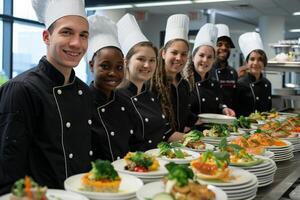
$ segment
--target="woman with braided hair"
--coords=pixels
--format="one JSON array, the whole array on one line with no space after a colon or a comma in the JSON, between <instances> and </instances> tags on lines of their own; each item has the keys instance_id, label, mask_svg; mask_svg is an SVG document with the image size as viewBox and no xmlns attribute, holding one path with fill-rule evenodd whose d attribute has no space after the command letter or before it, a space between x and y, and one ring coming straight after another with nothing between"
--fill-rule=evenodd
<instances>
[{"instance_id":1,"label":"woman with braided hair","mask_svg":"<svg viewBox=\"0 0 300 200\"><path fill-rule=\"evenodd\" d=\"M192 114L189 109L190 90L188 82L181 76L182 71L188 59L189 46L188 41L188 35L189 19L186 15L180 14L169 16L167 24L164 47L160 50L159 55L158 68L152 80L152 89L159 95L161 106L172 126L174 130L182 132L189 127L193 126L197 120L197 116ZM176 140L183 136L178 134Z\"/></svg>"}]
</instances>

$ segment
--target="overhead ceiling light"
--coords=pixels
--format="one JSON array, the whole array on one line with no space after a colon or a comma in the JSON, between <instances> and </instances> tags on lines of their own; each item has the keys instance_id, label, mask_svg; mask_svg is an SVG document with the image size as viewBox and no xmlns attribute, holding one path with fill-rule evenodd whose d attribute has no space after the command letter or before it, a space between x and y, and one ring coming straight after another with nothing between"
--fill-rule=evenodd
<instances>
[{"instance_id":1,"label":"overhead ceiling light","mask_svg":"<svg viewBox=\"0 0 300 200\"><path fill-rule=\"evenodd\" d=\"M219 2L234 1L238 1L236 0L194 0L194 3L208 3Z\"/></svg>"},{"instance_id":2,"label":"overhead ceiling light","mask_svg":"<svg viewBox=\"0 0 300 200\"><path fill-rule=\"evenodd\" d=\"M188 0L184 1L174 1L162 2L146 3L142 3L134 4L135 7L149 7L160 6L175 5L191 4L192 4L192 1L191 0Z\"/></svg>"},{"instance_id":3,"label":"overhead ceiling light","mask_svg":"<svg viewBox=\"0 0 300 200\"><path fill-rule=\"evenodd\" d=\"M133 5L127 4L123 4L125 5L118 5L110 6L94 7L88 7L85 9L89 11L98 10L107 10L120 9L133 8Z\"/></svg>"},{"instance_id":4,"label":"overhead ceiling light","mask_svg":"<svg viewBox=\"0 0 300 200\"><path fill-rule=\"evenodd\" d=\"M300 15L300 12L294 12L293 15Z\"/></svg>"},{"instance_id":5,"label":"overhead ceiling light","mask_svg":"<svg viewBox=\"0 0 300 200\"><path fill-rule=\"evenodd\" d=\"M300 29L290 29L289 32L300 32Z\"/></svg>"}]
</instances>

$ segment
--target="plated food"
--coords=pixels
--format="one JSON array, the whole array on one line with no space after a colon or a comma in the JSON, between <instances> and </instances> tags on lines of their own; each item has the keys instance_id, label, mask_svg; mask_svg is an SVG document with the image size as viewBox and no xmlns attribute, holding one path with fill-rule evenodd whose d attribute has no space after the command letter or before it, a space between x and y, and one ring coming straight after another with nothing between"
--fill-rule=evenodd
<instances>
[{"instance_id":1,"label":"plated food","mask_svg":"<svg viewBox=\"0 0 300 200\"><path fill-rule=\"evenodd\" d=\"M193 180L194 174L192 170L186 165L176 164L172 162L164 166L168 169L168 174L164 180L165 186L165 192L157 194L153 197L153 200L159 200L163 199L178 200L201 199L211 200L215 200L216 196L214 192L207 187L207 185L203 185Z\"/></svg>"},{"instance_id":2,"label":"plated food","mask_svg":"<svg viewBox=\"0 0 300 200\"><path fill-rule=\"evenodd\" d=\"M204 150L206 148L206 144L202 141L201 140L202 137L204 137L203 133L199 131L194 129L195 130L192 130L183 136L183 140L182 142L183 146L193 149L198 150Z\"/></svg>"},{"instance_id":3,"label":"plated food","mask_svg":"<svg viewBox=\"0 0 300 200\"><path fill-rule=\"evenodd\" d=\"M228 179L229 175L230 175L230 171L228 167L230 161L229 160L229 154L226 152L215 152L208 150L210 151L203 152L197 160L191 161L191 166L193 171L197 177L201 179L208 180L213 179L224 180Z\"/></svg>"},{"instance_id":4,"label":"plated food","mask_svg":"<svg viewBox=\"0 0 300 200\"><path fill-rule=\"evenodd\" d=\"M215 124L209 129L207 129L203 131L203 135L206 137L226 137L230 136L230 131L228 129L228 125L224 124Z\"/></svg>"},{"instance_id":5,"label":"plated food","mask_svg":"<svg viewBox=\"0 0 300 200\"><path fill-rule=\"evenodd\" d=\"M155 171L159 169L160 165L157 159L153 156L149 154L143 152L139 152L139 151L137 152L128 152L124 158L126 164L124 168L125 168L125 170L136 172L142 172Z\"/></svg>"},{"instance_id":6,"label":"plated food","mask_svg":"<svg viewBox=\"0 0 300 200\"><path fill-rule=\"evenodd\" d=\"M181 149L181 144L177 143L174 143L160 142L157 146L159 150L157 157L165 156L166 158L173 159L177 158L178 159L183 159L188 157L191 156L188 152Z\"/></svg>"},{"instance_id":7,"label":"plated food","mask_svg":"<svg viewBox=\"0 0 300 200\"><path fill-rule=\"evenodd\" d=\"M219 149L224 152L228 152L230 156L230 165L238 166L242 167L246 167L253 166L260 164L263 162L263 159L256 157L248 153L247 153L246 149L236 144L228 144L226 139L222 139L219 145Z\"/></svg>"},{"instance_id":8,"label":"plated food","mask_svg":"<svg viewBox=\"0 0 300 200\"><path fill-rule=\"evenodd\" d=\"M37 184L33 179L28 176L25 176L25 178L20 179L14 183L11 193L10 198L10 200L47 200L46 194L47 190L47 187L42 187Z\"/></svg>"},{"instance_id":9,"label":"plated food","mask_svg":"<svg viewBox=\"0 0 300 200\"><path fill-rule=\"evenodd\" d=\"M91 171L85 174L84 175L81 180L82 182L82 190L88 191L101 192L118 192L120 186L121 180L121 179L117 172L114 168L109 161L97 160L94 162L92 162L92 167Z\"/></svg>"}]
</instances>

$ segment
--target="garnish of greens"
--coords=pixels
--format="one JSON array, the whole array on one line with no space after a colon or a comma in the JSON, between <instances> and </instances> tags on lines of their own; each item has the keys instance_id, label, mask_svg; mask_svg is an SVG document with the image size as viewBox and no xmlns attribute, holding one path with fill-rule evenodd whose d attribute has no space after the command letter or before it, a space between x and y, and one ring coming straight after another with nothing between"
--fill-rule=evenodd
<instances>
[{"instance_id":1,"label":"garnish of greens","mask_svg":"<svg viewBox=\"0 0 300 200\"><path fill-rule=\"evenodd\" d=\"M250 160L254 160L254 157L251 155L247 153L246 152L244 148L239 145L235 144L228 144L226 138L224 138L220 141L219 145L219 149L223 152L233 152L233 154L239 157L241 157L241 156Z\"/></svg>"},{"instance_id":2,"label":"garnish of greens","mask_svg":"<svg viewBox=\"0 0 300 200\"><path fill-rule=\"evenodd\" d=\"M194 175L192 169L190 169L187 165L181 164L176 164L173 162L171 162L165 165L165 166L169 173L168 175L168 179L171 180L175 180L177 185L181 187L187 185L188 185L189 179L193 179Z\"/></svg>"},{"instance_id":3,"label":"garnish of greens","mask_svg":"<svg viewBox=\"0 0 300 200\"><path fill-rule=\"evenodd\" d=\"M212 127L215 131L215 132L219 134L219 137L226 137L230 135L230 132L228 130L228 125L224 124L216 124Z\"/></svg>"},{"instance_id":4,"label":"garnish of greens","mask_svg":"<svg viewBox=\"0 0 300 200\"><path fill-rule=\"evenodd\" d=\"M244 128L248 129L251 128L250 123L251 125L250 119L249 121L248 117L240 116L238 119L234 120L233 125L233 131L237 132L237 129L240 128Z\"/></svg>"},{"instance_id":5,"label":"garnish of greens","mask_svg":"<svg viewBox=\"0 0 300 200\"><path fill-rule=\"evenodd\" d=\"M159 156L163 156L162 155L170 157L180 158L184 158L185 156L184 152L178 147L182 147L182 145L180 143L176 142L174 143L160 142L157 146L159 150Z\"/></svg>"},{"instance_id":6,"label":"garnish of greens","mask_svg":"<svg viewBox=\"0 0 300 200\"><path fill-rule=\"evenodd\" d=\"M90 172L89 179L94 180L104 180L102 179L110 180L114 180L119 179L119 175L118 174L112 165L109 161L99 160L94 161L96 162L92 162L92 169Z\"/></svg>"},{"instance_id":7,"label":"garnish of greens","mask_svg":"<svg viewBox=\"0 0 300 200\"><path fill-rule=\"evenodd\" d=\"M149 168L153 163L153 162L149 155L146 154L142 152L137 151L137 152L134 153L129 159L133 162L138 166L143 166L141 167Z\"/></svg>"},{"instance_id":8,"label":"garnish of greens","mask_svg":"<svg viewBox=\"0 0 300 200\"><path fill-rule=\"evenodd\" d=\"M202 154L201 161L204 163L210 159L213 159L216 164L218 168L223 168L224 166L229 164L230 162L230 157L228 153L226 152L214 152L210 150L207 151L203 153Z\"/></svg>"},{"instance_id":9,"label":"garnish of greens","mask_svg":"<svg viewBox=\"0 0 300 200\"><path fill-rule=\"evenodd\" d=\"M191 142L200 140L203 136L204 136L202 132L199 131L194 129L195 130L192 130L186 134L184 135L184 139L183 146L186 146L191 140Z\"/></svg>"}]
</instances>

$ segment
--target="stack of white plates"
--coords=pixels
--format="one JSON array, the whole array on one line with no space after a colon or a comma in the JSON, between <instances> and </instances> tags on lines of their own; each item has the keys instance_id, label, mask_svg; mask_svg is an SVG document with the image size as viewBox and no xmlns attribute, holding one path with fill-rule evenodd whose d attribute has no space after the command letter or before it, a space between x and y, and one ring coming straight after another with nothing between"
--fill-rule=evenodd
<instances>
[{"instance_id":1,"label":"stack of white plates","mask_svg":"<svg viewBox=\"0 0 300 200\"><path fill-rule=\"evenodd\" d=\"M221 114L209 113L201 113L203 114L199 114L198 116L204 124L205 123L209 123L226 124L232 124L236 119L236 117L233 117Z\"/></svg>"},{"instance_id":2,"label":"stack of white plates","mask_svg":"<svg viewBox=\"0 0 300 200\"><path fill-rule=\"evenodd\" d=\"M222 181L218 181L197 179L200 183L204 184L208 184L216 186L220 188L227 194L228 198L228 200L248 200L256 198L256 194L258 186L258 182L257 177L253 174L243 169L230 167L231 171L231 178L227 181L226 182Z\"/></svg>"},{"instance_id":3,"label":"stack of white plates","mask_svg":"<svg viewBox=\"0 0 300 200\"><path fill-rule=\"evenodd\" d=\"M146 153L156 157L160 160L160 159L165 161L168 162L173 162L179 164L189 164L192 160L196 160L201 155L197 152L192 151L185 149L181 149L181 151L187 155L189 155L184 158L169 158L166 156L159 156L159 149L155 148L157 149L153 149L146 151Z\"/></svg>"},{"instance_id":4,"label":"stack of white plates","mask_svg":"<svg viewBox=\"0 0 300 200\"><path fill-rule=\"evenodd\" d=\"M271 151L266 150L262 155L261 153L261 156L266 157L270 159L274 160L275 157L274 156L275 154Z\"/></svg>"},{"instance_id":5,"label":"stack of white plates","mask_svg":"<svg viewBox=\"0 0 300 200\"><path fill-rule=\"evenodd\" d=\"M270 184L274 181L274 176L277 168L275 162L272 160L268 158L261 156L257 156L255 157L260 158L264 160L264 162L260 164L248 167L239 167L241 168L248 171L252 173L257 176L258 182L258 187L261 187L266 186Z\"/></svg>"},{"instance_id":6,"label":"stack of white plates","mask_svg":"<svg viewBox=\"0 0 300 200\"><path fill-rule=\"evenodd\" d=\"M267 147L267 150L272 151L274 154L274 161L276 162L289 160L293 158L294 157L293 150L294 148L292 144L288 141L282 140L288 145L284 146L271 146Z\"/></svg>"},{"instance_id":7,"label":"stack of white plates","mask_svg":"<svg viewBox=\"0 0 300 200\"><path fill-rule=\"evenodd\" d=\"M156 194L161 193L165 191L165 187L162 181L157 182L149 183L145 185L138 191L137 190L136 196L138 200L152 199ZM214 192L216 197L215 200L227 200L227 196L226 193L219 188L212 185L208 185L207 187L213 192Z\"/></svg>"},{"instance_id":8,"label":"stack of white plates","mask_svg":"<svg viewBox=\"0 0 300 200\"><path fill-rule=\"evenodd\" d=\"M97 192L88 191L82 190L82 188L81 179L84 174L80 174L72 176L66 179L64 183L64 186L67 191L78 193L91 199L98 200L108 200L106 199L115 200L127 200L131 199L135 197L137 191L143 186L143 182L138 178L134 176L126 174L119 173L119 175L121 179L121 183L118 192L111 193ZM51 199L60 199L67 200L67 198L63 197L59 198L48 198ZM75 198L70 198L70 200L75 200Z\"/></svg>"},{"instance_id":9,"label":"stack of white plates","mask_svg":"<svg viewBox=\"0 0 300 200\"><path fill-rule=\"evenodd\" d=\"M126 174L129 174L139 178L145 183L160 181L164 176L168 174L168 172L166 168L165 169L165 164L169 163L167 162L162 160L158 160L160 165L159 169L155 171L142 172L138 172L130 171L125 169L125 161L124 159L121 159L114 161L112 164L114 167L116 171Z\"/></svg>"},{"instance_id":10,"label":"stack of white plates","mask_svg":"<svg viewBox=\"0 0 300 200\"><path fill-rule=\"evenodd\" d=\"M224 137L202 137L201 140L205 143L210 144L216 147L218 147L220 142L223 138ZM228 137L227 140L228 142Z\"/></svg>"},{"instance_id":11,"label":"stack of white plates","mask_svg":"<svg viewBox=\"0 0 300 200\"><path fill-rule=\"evenodd\" d=\"M293 152L297 152L300 151L300 138L298 137L294 137L296 138L289 137L291 138L281 138L283 139L290 142L293 146L294 147Z\"/></svg>"}]
</instances>

